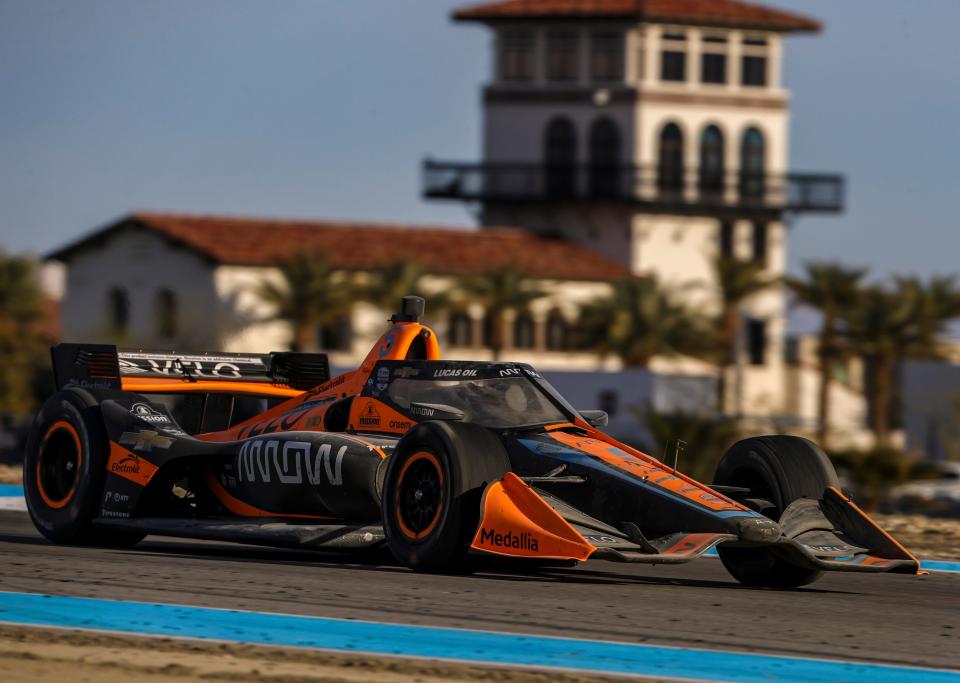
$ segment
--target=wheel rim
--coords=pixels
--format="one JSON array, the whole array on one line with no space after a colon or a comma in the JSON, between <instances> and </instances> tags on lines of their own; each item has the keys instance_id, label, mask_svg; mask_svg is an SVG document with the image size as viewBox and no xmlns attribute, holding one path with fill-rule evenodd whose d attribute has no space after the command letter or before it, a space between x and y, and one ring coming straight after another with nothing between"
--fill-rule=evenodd
<instances>
[{"instance_id":1,"label":"wheel rim","mask_svg":"<svg viewBox=\"0 0 960 683\"><path fill-rule=\"evenodd\" d=\"M74 427L69 422L59 421L50 427L40 444L36 475L38 493L45 504L54 509L60 509L67 505L75 495L82 461L82 452L79 435Z\"/></svg>"},{"instance_id":2,"label":"wheel rim","mask_svg":"<svg viewBox=\"0 0 960 683\"><path fill-rule=\"evenodd\" d=\"M395 499L395 517L402 533L410 539L418 540L427 536L436 528L444 508L444 480L442 467L439 460L434 454L427 451L420 451L411 456L404 465L397 480Z\"/></svg>"}]
</instances>

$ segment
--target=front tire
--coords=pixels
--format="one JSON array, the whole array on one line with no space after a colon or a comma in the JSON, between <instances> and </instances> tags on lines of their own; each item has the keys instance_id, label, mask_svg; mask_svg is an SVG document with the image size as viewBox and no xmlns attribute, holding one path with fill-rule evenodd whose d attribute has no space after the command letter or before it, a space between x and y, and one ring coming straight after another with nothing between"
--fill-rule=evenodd
<instances>
[{"instance_id":1,"label":"front tire","mask_svg":"<svg viewBox=\"0 0 960 683\"><path fill-rule=\"evenodd\" d=\"M801 437L777 435L744 439L733 445L721 459L714 478L716 484L747 487L753 500L766 500L771 507L759 510L777 522L789 504L800 498L820 499L828 486L839 487L839 481L835 470L827 455L814 443ZM717 551L727 571L742 584L761 587L780 588L793 588L810 584L821 576L821 571L795 565L783 559L767 548L748 548L726 547L720 545Z\"/></svg>"},{"instance_id":2,"label":"front tire","mask_svg":"<svg viewBox=\"0 0 960 683\"><path fill-rule=\"evenodd\" d=\"M44 403L35 419L28 438L23 471L24 492L29 514L36 528L48 539L56 543L118 547L131 546L142 540L144 534L109 531L95 528L92 523L100 510L109 446L97 400L87 390L70 388L58 392Z\"/></svg>"},{"instance_id":3,"label":"front tire","mask_svg":"<svg viewBox=\"0 0 960 683\"><path fill-rule=\"evenodd\" d=\"M383 525L388 546L398 561L414 570L434 572L453 572L467 570L466 557L471 540L479 525L482 494L487 485L501 478L511 467L501 442L486 429L468 424L441 422L424 422L415 426L402 438L387 464L382 500Z\"/></svg>"}]
</instances>

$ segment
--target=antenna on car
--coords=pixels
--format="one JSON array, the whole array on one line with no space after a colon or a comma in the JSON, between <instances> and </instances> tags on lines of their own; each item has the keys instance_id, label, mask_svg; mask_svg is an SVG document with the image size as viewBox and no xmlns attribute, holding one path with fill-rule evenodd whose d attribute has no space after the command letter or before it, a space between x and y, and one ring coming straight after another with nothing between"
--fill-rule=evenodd
<instances>
[{"instance_id":1,"label":"antenna on car","mask_svg":"<svg viewBox=\"0 0 960 683\"><path fill-rule=\"evenodd\" d=\"M400 311L392 316L388 321L392 323L419 323L424 315L425 307L425 301L422 297L414 296L404 296L401 301Z\"/></svg>"},{"instance_id":2,"label":"antenna on car","mask_svg":"<svg viewBox=\"0 0 960 683\"><path fill-rule=\"evenodd\" d=\"M678 438L671 441L673 445L673 474L676 474L680 455L686 447L688 443ZM669 444L668 449L669 451Z\"/></svg>"}]
</instances>

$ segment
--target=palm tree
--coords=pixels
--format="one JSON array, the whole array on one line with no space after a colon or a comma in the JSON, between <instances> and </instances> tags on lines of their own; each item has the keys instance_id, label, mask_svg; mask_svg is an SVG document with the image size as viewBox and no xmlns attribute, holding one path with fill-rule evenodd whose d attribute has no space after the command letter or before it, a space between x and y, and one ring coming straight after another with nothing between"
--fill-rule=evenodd
<instances>
[{"instance_id":1,"label":"palm tree","mask_svg":"<svg viewBox=\"0 0 960 683\"><path fill-rule=\"evenodd\" d=\"M861 302L850 317L847 336L855 348L867 361L873 399L872 426L878 448L888 448L897 384L897 373L903 361L912 358L937 358L941 356L940 343L948 322L960 316L960 292L951 278L934 276L926 283L914 278L896 278L892 287L873 286L867 289Z\"/></svg>"},{"instance_id":2,"label":"palm tree","mask_svg":"<svg viewBox=\"0 0 960 683\"><path fill-rule=\"evenodd\" d=\"M839 264L823 262L806 263L803 278L787 278L786 283L793 293L797 301L818 310L823 318L819 338L819 367L820 379L818 395L818 420L817 441L826 445L829 432L830 402L830 385L834 363L843 355L838 326L849 316L860 300L861 294L861 280L866 274L866 269L849 268Z\"/></svg>"},{"instance_id":3,"label":"palm tree","mask_svg":"<svg viewBox=\"0 0 960 683\"><path fill-rule=\"evenodd\" d=\"M507 312L511 311L517 315L528 313L532 302L544 296L544 292L538 288L513 267L509 266L490 270L477 276L466 276L458 284L459 293L482 306L486 313L489 328L488 345L492 352L494 360L498 360L505 345L504 334L504 322Z\"/></svg>"},{"instance_id":4,"label":"palm tree","mask_svg":"<svg viewBox=\"0 0 960 683\"><path fill-rule=\"evenodd\" d=\"M263 279L256 290L260 298L274 309L271 319L287 321L293 329L291 350L303 352L312 346L316 337L318 327L337 323L350 312L358 289L348 274L333 269L321 254L308 252L303 252L278 264L283 281Z\"/></svg>"},{"instance_id":5,"label":"palm tree","mask_svg":"<svg viewBox=\"0 0 960 683\"><path fill-rule=\"evenodd\" d=\"M44 317L43 295L36 276L35 263L27 258L8 255L0 249L0 356L5 360L0 367L0 414L6 415L23 416L29 413L33 406L33 386L44 357L48 340L41 327Z\"/></svg>"},{"instance_id":6,"label":"palm tree","mask_svg":"<svg viewBox=\"0 0 960 683\"><path fill-rule=\"evenodd\" d=\"M742 323L741 309L744 303L754 295L776 285L777 279L766 276L763 264L751 261L744 261L730 257L721 257L715 261L714 268L716 279L720 292L720 313L716 320L716 355L720 369L718 384L718 408L722 415L728 412L726 397L727 390L726 375L727 369L738 362Z\"/></svg>"},{"instance_id":7,"label":"palm tree","mask_svg":"<svg viewBox=\"0 0 960 683\"><path fill-rule=\"evenodd\" d=\"M662 287L654 276L628 278L612 283L612 293L608 296L594 301L583 307L579 324L580 346L597 351L602 355L616 354L626 366L647 368L654 357L660 355L683 355L702 356L708 352L710 335L706 319L679 302L673 292Z\"/></svg>"},{"instance_id":8,"label":"palm tree","mask_svg":"<svg viewBox=\"0 0 960 683\"><path fill-rule=\"evenodd\" d=\"M407 260L379 266L374 270L372 282L362 289L358 296L381 308L392 311L405 295L419 296L427 300L427 311L440 311L445 307L448 297L445 292L425 291L422 286L423 277L431 272L415 261Z\"/></svg>"}]
</instances>

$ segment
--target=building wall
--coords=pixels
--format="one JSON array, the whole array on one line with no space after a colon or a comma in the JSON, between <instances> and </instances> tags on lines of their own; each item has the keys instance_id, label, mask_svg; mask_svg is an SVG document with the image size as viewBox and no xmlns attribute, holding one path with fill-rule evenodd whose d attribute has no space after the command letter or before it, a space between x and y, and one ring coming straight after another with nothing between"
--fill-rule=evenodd
<instances>
[{"instance_id":1,"label":"building wall","mask_svg":"<svg viewBox=\"0 0 960 683\"><path fill-rule=\"evenodd\" d=\"M219 341L220 299L214 283L214 267L194 252L178 247L150 232L139 230L125 230L109 236L99 247L84 250L73 257L67 268L62 309L63 339L67 341L90 341L117 342L126 346L176 347L187 350L204 350L216 347ZM177 334L172 339L158 336L157 295L163 288L172 291L176 297L178 312ZM111 320L109 293L116 286L126 291L129 302L129 323L124 333L115 333Z\"/></svg>"}]
</instances>

